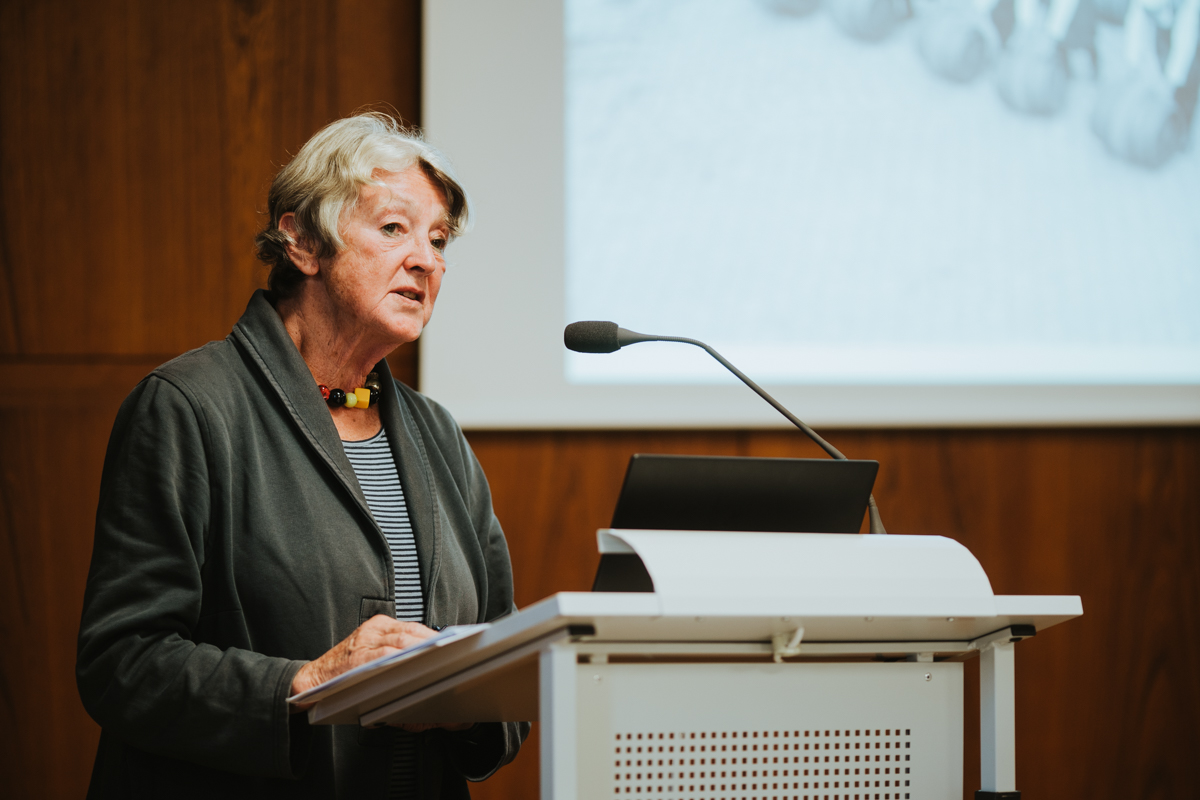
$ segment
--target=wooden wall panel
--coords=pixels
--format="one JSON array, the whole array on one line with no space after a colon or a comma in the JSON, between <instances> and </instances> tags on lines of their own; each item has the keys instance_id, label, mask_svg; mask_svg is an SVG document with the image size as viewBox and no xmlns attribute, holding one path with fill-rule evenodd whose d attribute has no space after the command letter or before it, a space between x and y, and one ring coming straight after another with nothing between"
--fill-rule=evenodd
<instances>
[{"instance_id":1,"label":"wooden wall panel","mask_svg":"<svg viewBox=\"0 0 1200 800\"><path fill-rule=\"evenodd\" d=\"M253 237L262 224L266 188L275 171L320 126L367 104L387 104L411 121L419 114L419 2L412 0L181 3L48 1L4 3L0 13L0 155L7 325L0 326L0 353L27 355L177 353L226 334L264 274L253 255Z\"/></svg>"},{"instance_id":2,"label":"wooden wall panel","mask_svg":"<svg viewBox=\"0 0 1200 800\"><path fill-rule=\"evenodd\" d=\"M75 643L91 549L90 532L98 498L99 478L110 424L121 399L110 395L105 403L33 409L6 404L0 410L0 437L6 458L0 471L0 595L0 640L7 657L0 660L0 727L7 741L0 748L0 775L4 775L4 794L8 797L83 797L100 731L80 703L74 680Z\"/></svg>"},{"instance_id":3,"label":"wooden wall panel","mask_svg":"<svg viewBox=\"0 0 1200 800\"><path fill-rule=\"evenodd\" d=\"M1081 594L1086 615L1018 647L1018 784L1031 797L1167 798L1188 795L1193 782L1185 765L1200 748L1200 682L1195 681L1200 659L1200 501L1200 428L1128 430L842 431L827 437L852 457L877 458L882 464L875 494L890 532L948 535L969 547L986 569L998 594ZM596 566L595 530L608 524L629 454L643 452L820 457L816 448L792 432L472 432L468 436L486 470L513 555L519 606L556 591L588 589ZM525 755L478 796L510 798L517 785L535 786L537 766ZM978 788L978 712L971 708L967 725L967 790ZM977 666L968 666L968 685L977 687Z\"/></svg>"}]
</instances>

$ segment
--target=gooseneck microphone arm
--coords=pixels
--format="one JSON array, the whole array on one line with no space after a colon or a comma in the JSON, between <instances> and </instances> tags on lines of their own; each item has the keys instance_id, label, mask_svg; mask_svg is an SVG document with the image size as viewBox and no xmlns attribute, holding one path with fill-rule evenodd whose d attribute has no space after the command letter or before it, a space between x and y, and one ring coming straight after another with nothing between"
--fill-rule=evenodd
<instances>
[{"instance_id":1,"label":"gooseneck microphone arm","mask_svg":"<svg viewBox=\"0 0 1200 800\"><path fill-rule=\"evenodd\" d=\"M624 329L611 322L586 321L569 324L564 331L564 342L569 349L579 352L598 353L609 353L631 344L654 341L684 343L703 349L804 433L834 459L847 460L846 456L829 443L713 348L705 343L691 338L642 334ZM873 534L887 534L872 493L868 500L869 531Z\"/></svg>"}]
</instances>

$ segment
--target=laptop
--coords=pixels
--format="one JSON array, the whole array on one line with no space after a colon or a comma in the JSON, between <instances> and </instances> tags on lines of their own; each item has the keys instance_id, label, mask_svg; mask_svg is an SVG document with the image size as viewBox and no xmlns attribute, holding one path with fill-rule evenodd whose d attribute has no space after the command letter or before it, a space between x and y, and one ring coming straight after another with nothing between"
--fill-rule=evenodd
<instances>
[{"instance_id":1,"label":"laptop","mask_svg":"<svg viewBox=\"0 0 1200 800\"><path fill-rule=\"evenodd\" d=\"M612 528L729 531L858 533L878 469L878 461L862 460L728 457L636 454L631 457L612 521Z\"/></svg>"},{"instance_id":2,"label":"laptop","mask_svg":"<svg viewBox=\"0 0 1200 800\"><path fill-rule=\"evenodd\" d=\"M629 529L836 533L859 533L878 469L877 461L634 454L631 458L610 527ZM653 591L649 576L635 554L604 554L592 591Z\"/></svg>"}]
</instances>

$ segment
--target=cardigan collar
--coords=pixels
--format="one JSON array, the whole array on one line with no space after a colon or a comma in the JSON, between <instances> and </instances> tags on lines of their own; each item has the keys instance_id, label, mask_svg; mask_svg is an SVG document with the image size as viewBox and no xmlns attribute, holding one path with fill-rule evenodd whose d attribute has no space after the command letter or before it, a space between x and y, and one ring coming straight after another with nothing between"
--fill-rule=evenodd
<instances>
[{"instance_id":1,"label":"cardigan collar","mask_svg":"<svg viewBox=\"0 0 1200 800\"><path fill-rule=\"evenodd\" d=\"M242 317L234 326L231 337L248 355L277 395L300 432L350 494L378 536L378 541L388 553L386 538L372 515L354 470L345 453L336 427L309 369L265 291L260 289L253 294ZM417 546L422 585L429 596L429 579L437 550L436 504L427 455L412 413L398 391L385 358L374 367L380 377L381 389L378 405L383 426L396 461ZM393 581L389 581L389 596L393 590ZM387 560L390 575L390 556Z\"/></svg>"}]
</instances>

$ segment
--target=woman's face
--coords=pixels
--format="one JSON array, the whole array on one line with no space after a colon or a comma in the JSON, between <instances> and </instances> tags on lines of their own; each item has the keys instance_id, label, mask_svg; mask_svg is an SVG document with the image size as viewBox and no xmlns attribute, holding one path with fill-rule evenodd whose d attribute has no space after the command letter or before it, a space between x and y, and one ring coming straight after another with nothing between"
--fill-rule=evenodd
<instances>
[{"instance_id":1,"label":"woman's face","mask_svg":"<svg viewBox=\"0 0 1200 800\"><path fill-rule=\"evenodd\" d=\"M429 321L445 269L444 250L449 238L446 206L441 191L430 182L418 165L401 172L374 172L378 185L368 185L361 190L357 204L343 213L339 228L346 248L320 267L326 287L333 304L337 328L350 328L396 345L415 340Z\"/></svg>"}]
</instances>

